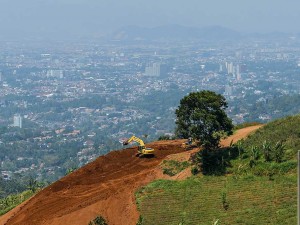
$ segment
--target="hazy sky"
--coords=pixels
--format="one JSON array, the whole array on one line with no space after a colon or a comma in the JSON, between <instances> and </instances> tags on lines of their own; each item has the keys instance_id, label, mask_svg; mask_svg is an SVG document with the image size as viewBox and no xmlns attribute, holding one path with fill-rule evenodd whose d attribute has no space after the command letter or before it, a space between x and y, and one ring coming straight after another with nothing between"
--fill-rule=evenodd
<instances>
[{"instance_id":1,"label":"hazy sky","mask_svg":"<svg viewBox=\"0 0 300 225\"><path fill-rule=\"evenodd\" d=\"M116 29L123 26L132 25L136 25L150 27L169 24L176 24L200 27L218 25L245 32L270 32L274 31L293 32L300 33L300 26L297 24L300 19L300 0L204 0L91 0L0 0L0 37L35 36L55 36L59 37L72 36L96 36Z\"/></svg>"}]
</instances>

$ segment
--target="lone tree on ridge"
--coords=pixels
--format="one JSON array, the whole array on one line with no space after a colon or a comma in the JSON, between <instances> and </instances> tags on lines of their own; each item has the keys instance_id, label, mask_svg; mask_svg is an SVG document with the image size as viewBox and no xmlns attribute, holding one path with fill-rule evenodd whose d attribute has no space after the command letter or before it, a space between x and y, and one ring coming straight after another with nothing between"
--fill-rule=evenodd
<instances>
[{"instance_id":1,"label":"lone tree on ridge","mask_svg":"<svg viewBox=\"0 0 300 225\"><path fill-rule=\"evenodd\" d=\"M193 92L181 99L180 104L178 108L175 113L177 118L176 121L176 132L177 136L184 138L192 137L194 139L200 141L203 146L208 149L213 149L218 147L221 137L226 133L231 133L233 126L231 119L227 115L225 111L227 104L225 98L221 95L211 91L204 90L199 92Z\"/></svg>"}]
</instances>

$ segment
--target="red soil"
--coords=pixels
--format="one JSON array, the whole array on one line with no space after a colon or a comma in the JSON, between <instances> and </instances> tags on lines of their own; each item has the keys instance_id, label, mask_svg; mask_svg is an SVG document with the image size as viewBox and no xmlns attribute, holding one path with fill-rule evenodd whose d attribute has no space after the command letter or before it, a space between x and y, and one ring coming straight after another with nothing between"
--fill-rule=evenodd
<instances>
[{"instance_id":1,"label":"red soil","mask_svg":"<svg viewBox=\"0 0 300 225\"><path fill-rule=\"evenodd\" d=\"M0 224L11 225L15 224L24 225L64 225L68 224L77 225L86 225L98 215L103 216L110 225L136 224L139 216L135 203L134 192L140 187L156 179L163 177L162 173L158 170L160 162L169 155L179 153L178 157L188 158L192 151L185 151L181 147L183 140L177 140L173 141L160 141L146 145L155 149L155 158L140 158L135 156L137 151L136 147L131 148L119 151L114 151L104 156L99 157L98 159L49 186L24 203L0 218ZM259 128L259 126L255 126L240 130L230 138L236 141L246 136L251 132ZM222 145L228 145L231 140L224 140Z\"/></svg>"}]
</instances>

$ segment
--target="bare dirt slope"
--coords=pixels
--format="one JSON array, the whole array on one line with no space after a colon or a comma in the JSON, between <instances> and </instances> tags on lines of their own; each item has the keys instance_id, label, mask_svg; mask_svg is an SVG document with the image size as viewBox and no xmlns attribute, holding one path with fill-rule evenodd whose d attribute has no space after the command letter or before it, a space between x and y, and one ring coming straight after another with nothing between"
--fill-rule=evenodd
<instances>
[{"instance_id":1,"label":"bare dirt slope","mask_svg":"<svg viewBox=\"0 0 300 225\"><path fill-rule=\"evenodd\" d=\"M98 159L56 182L43 190L29 200L0 218L0 224L13 225L11 224L30 225L46 224L49 225L87 225L89 221L93 219L98 215L102 215L110 225L136 224L139 215L135 204L134 193L137 188L146 184L161 176L157 172L157 168L161 161L169 155L178 153L182 156L191 154L181 149L182 140L176 140L174 141L161 141L152 143L146 146L155 148L156 152L155 158L140 158L136 157L136 147L120 151L114 151L104 156L99 157ZM223 145L228 145L232 139L236 141L246 136L251 132L259 128L259 126L253 126L239 131L227 140L223 140Z\"/></svg>"}]
</instances>

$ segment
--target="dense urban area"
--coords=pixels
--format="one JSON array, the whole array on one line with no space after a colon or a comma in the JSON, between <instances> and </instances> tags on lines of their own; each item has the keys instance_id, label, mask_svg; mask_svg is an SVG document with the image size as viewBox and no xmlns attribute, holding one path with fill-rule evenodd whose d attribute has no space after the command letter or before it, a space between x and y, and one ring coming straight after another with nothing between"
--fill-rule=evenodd
<instances>
[{"instance_id":1,"label":"dense urban area","mask_svg":"<svg viewBox=\"0 0 300 225\"><path fill-rule=\"evenodd\" d=\"M300 44L298 39L292 36L288 38L268 39L247 39L242 41L212 42L180 41L174 42L154 42L146 44L142 42L122 43L117 41L102 43L93 42L85 43L28 43L6 42L0 43L0 159L2 178L7 182L17 177L32 177L42 182L53 182L70 171L79 167L112 150L123 148L121 140L128 138L133 134L142 138L147 142L158 139L161 135L173 136L175 124L175 111L182 97L193 91L212 90L225 96L228 102L227 113L236 125L245 122L266 122L286 115L298 113L300 109L300 61Z\"/></svg>"}]
</instances>

